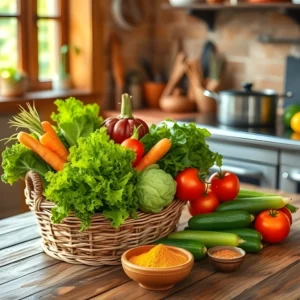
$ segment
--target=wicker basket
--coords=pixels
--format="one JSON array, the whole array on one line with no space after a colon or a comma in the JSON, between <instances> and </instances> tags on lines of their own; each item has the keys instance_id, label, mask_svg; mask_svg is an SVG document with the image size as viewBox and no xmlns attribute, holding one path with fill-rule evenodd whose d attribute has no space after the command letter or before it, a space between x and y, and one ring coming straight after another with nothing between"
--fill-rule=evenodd
<instances>
[{"instance_id":1,"label":"wicker basket","mask_svg":"<svg viewBox=\"0 0 300 300\"><path fill-rule=\"evenodd\" d=\"M115 265L120 264L120 258L123 252L128 249L139 245L148 244L158 239L167 235L175 230L180 217L184 202L176 200L169 206L161 212L156 214L138 213L138 219L129 218L117 229L112 228L109 222L100 213L93 216L90 227L83 232L79 232L80 226L80 220L72 214L66 218L59 224L53 224L50 219L51 217L51 209L55 204L46 200L42 194L43 188L41 180L38 174L33 172L28 172L25 179L26 186L25 190L26 202L37 217L41 235L43 248L48 255L54 258L75 264L84 264L93 266L108 265Z\"/></svg>"}]
</instances>

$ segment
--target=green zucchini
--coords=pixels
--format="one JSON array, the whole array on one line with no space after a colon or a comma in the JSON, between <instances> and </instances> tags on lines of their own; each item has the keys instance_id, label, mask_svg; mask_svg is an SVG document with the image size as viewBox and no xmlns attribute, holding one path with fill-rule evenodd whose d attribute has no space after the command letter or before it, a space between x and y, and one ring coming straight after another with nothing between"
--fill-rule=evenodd
<instances>
[{"instance_id":1,"label":"green zucchini","mask_svg":"<svg viewBox=\"0 0 300 300\"><path fill-rule=\"evenodd\" d=\"M160 239L153 243L156 244L161 244L178 247L182 248L192 253L192 256L193 254L195 260L199 260L205 257L207 250L206 246L202 243L196 240L175 239L164 238Z\"/></svg>"},{"instance_id":2,"label":"green zucchini","mask_svg":"<svg viewBox=\"0 0 300 300\"><path fill-rule=\"evenodd\" d=\"M263 246L260 240L253 238L247 238L243 244L242 244L238 246L247 252L260 252L262 250Z\"/></svg>"},{"instance_id":3,"label":"green zucchini","mask_svg":"<svg viewBox=\"0 0 300 300\"><path fill-rule=\"evenodd\" d=\"M232 229L222 230L222 232L225 232L232 233L236 234L243 239L246 240L250 238L252 239L256 239L260 241L262 240L262 237L261 233L253 229L247 228L241 228L237 229Z\"/></svg>"},{"instance_id":4,"label":"green zucchini","mask_svg":"<svg viewBox=\"0 0 300 300\"><path fill-rule=\"evenodd\" d=\"M232 211L216 212L205 214L197 215L189 219L188 224L189 227L194 230L209 230L213 231L218 230L222 230L236 228L242 228L246 227L254 220L254 216L245 211L239 210L235 210L237 211Z\"/></svg>"},{"instance_id":5,"label":"green zucchini","mask_svg":"<svg viewBox=\"0 0 300 300\"><path fill-rule=\"evenodd\" d=\"M255 214L268 209L279 209L283 207L289 203L290 199L286 197L278 196L268 196L266 197L259 197L247 198L237 199L232 201L228 201L223 203L219 205L216 209L217 212L222 212L236 210L242 210Z\"/></svg>"},{"instance_id":6,"label":"green zucchini","mask_svg":"<svg viewBox=\"0 0 300 300\"><path fill-rule=\"evenodd\" d=\"M266 193L258 191L248 189L240 188L239 192L236 198L237 199L245 198L260 197L276 196L276 194Z\"/></svg>"},{"instance_id":7,"label":"green zucchini","mask_svg":"<svg viewBox=\"0 0 300 300\"><path fill-rule=\"evenodd\" d=\"M208 231L188 230L184 230L186 231L174 232L168 235L168 238L174 239L178 239L193 240L199 241L205 245L208 248L216 246L238 246L244 242L245 241L238 236L238 235L232 233L220 232Z\"/></svg>"}]
</instances>

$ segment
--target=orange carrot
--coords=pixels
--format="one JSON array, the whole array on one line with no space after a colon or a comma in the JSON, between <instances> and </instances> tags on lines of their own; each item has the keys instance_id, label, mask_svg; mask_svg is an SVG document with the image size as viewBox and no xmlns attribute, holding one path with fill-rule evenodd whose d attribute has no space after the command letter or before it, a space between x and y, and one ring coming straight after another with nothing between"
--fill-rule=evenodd
<instances>
[{"instance_id":1,"label":"orange carrot","mask_svg":"<svg viewBox=\"0 0 300 300\"><path fill-rule=\"evenodd\" d=\"M43 145L38 141L28 134L24 132L19 132L18 137L17 137L20 143L29 148L36 153L46 162L55 170L58 171L62 170L66 161L65 161L55 153Z\"/></svg>"},{"instance_id":2,"label":"orange carrot","mask_svg":"<svg viewBox=\"0 0 300 300\"><path fill-rule=\"evenodd\" d=\"M145 169L147 167L152 164L154 164L166 154L170 148L172 144L170 140L166 138L163 138L163 139L156 143L144 156L136 167L135 166L136 170L141 171Z\"/></svg>"},{"instance_id":3,"label":"orange carrot","mask_svg":"<svg viewBox=\"0 0 300 300\"><path fill-rule=\"evenodd\" d=\"M42 121L44 122L41 122L42 127L45 132L40 138L40 142L45 146L60 156L63 160L67 161L67 160L69 153L57 135L51 124L47 121Z\"/></svg>"}]
</instances>

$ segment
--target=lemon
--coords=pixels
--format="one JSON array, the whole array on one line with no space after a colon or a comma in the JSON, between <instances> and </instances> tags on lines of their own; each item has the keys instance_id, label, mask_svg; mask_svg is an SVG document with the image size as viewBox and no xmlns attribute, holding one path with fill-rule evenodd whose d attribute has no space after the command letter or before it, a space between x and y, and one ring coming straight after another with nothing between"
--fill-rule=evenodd
<instances>
[{"instance_id":1,"label":"lemon","mask_svg":"<svg viewBox=\"0 0 300 300\"><path fill-rule=\"evenodd\" d=\"M284 110L283 119L284 125L288 128L290 127L290 123L291 119L292 118L294 114L300 111L300 104L289 104Z\"/></svg>"},{"instance_id":2,"label":"lemon","mask_svg":"<svg viewBox=\"0 0 300 300\"><path fill-rule=\"evenodd\" d=\"M300 133L300 112L298 112L294 114L291 119L290 124L291 128L297 133Z\"/></svg>"}]
</instances>

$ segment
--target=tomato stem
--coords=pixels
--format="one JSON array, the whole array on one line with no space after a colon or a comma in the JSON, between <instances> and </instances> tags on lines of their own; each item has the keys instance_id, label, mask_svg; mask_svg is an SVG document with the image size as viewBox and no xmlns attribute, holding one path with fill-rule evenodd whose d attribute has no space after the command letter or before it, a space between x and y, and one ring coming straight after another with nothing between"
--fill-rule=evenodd
<instances>
[{"instance_id":1,"label":"tomato stem","mask_svg":"<svg viewBox=\"0 0 300 300\"><path fill-rule=\"evenodd\" d=\"M222 171L221 167L219 167L219 173L218 171L219 177L219 178L223 178L224 177L224 173Z\"/></svg>"},{"instance_id":2,"label":"tomato stem","mask_svg":"<svg viewBox=\"0 0 300 300\"><path fill-rule=\"evenodd\" d=\"M126 94L122 94L121 112L119 118L124 119L133 118L132 111L132 107L131 102L132 96L128 95L130 94L124 93Z\"/></svg>"},{"instance_id":3,"label":"tomato stem","mask_svg":"<svg viewBox=\"0 0 300 300\"><path fill-rule=\"evenodd\" d=\"M278 215L278 211L274 209L271 209L269 212L270 216L275 217Z\"/></svg>"}]
</instances>

